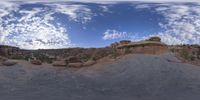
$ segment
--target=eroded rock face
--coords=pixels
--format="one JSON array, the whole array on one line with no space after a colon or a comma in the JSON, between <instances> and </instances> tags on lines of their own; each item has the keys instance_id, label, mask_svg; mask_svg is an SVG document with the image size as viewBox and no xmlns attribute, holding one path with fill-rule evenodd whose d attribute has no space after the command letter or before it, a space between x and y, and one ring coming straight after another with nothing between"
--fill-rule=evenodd
<instances>
[{"instance_id":1,"label":"eroded rock face","mask_svg":"<svg viewBox=\"0 0 200 100\"><path fill-rule=\"evenodd\" d=\"M166 46L161 46L153 45L147 46L149 45L145 46L140 46L130 49L132 53L145 54L162 54L168 52L168 50Z\"/></svg>"},{"instance_id":2,"label":"eroded rock face","mask_svg":"<svg viewBox=\"0 0 200 100\"><path fill-rule=\"evenodd\" d=\"M0 45L0 55L3 56L7 57L11 55L17 54L19 52L19 48L10 46L2 45Z\"/></svg>"}]
</instances>

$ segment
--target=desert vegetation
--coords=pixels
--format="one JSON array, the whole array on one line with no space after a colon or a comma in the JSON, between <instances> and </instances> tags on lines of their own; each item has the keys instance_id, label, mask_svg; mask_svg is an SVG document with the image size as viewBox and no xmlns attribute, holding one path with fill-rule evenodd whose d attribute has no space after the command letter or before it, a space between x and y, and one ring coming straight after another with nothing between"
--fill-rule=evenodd
<instances>
[{"instance_id":1,"label":"desert vegetation","mask_svg":"<svg viewBox=\"0 0 200 100\"><path fill-rule=\"evenodd\" d=\"M169 47L171 51L172 52L179 58L183 61L186 62L188 62L194 64L198 64L199 66L200 62L200 46L198 45L175 45L173 46L169 46Z\"/></svg>"}]
</instances>

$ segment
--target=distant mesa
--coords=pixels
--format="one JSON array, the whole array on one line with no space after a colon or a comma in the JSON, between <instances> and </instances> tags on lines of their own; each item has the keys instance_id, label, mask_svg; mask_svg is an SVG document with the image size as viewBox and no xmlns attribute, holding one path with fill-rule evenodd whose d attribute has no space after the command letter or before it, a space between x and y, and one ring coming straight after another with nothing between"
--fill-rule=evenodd
<instances>
[{"instance_id":1,"label":"distant mesa","mask_svg":"<svg viewBox=\"0 0 200 100\"><path fill-rule=\"evenodd\" d=\"M128 40L123 40L118 43L119 42L116 42L110 45L111 48L115 48L119 49L119 50L121 54L132 53L150 54L159 54L163 53L168 52L167 45L161 42L161 39L158 37L152 37L148 39L143 41L133 42L132 42Z\"/></svg>"}]
</instances>

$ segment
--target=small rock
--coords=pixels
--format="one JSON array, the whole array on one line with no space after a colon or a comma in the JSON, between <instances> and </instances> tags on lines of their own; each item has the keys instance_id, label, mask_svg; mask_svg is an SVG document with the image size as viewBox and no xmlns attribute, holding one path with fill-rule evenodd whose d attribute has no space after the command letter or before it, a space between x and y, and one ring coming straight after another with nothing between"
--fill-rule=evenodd
<instances>
[{"instance_id":1,"label":"small rock","mask_svg":"<svg viewBox=\"0 0 200 100\"><path fill-rule=\"evenodd\" d=\"M76 62L78 63L69 63L68 66L71 67L79 68L83 66L84 65L80 62Z\"/></svg>"},{"instance_id":2,"label":"small rock","mask_svg":"<svg viewBox=\"0 0 200 100\"><path fill-rule=\"evenodd\" d=\"M8 66L12 66L18 63L13 61L7 60L3 62L2 61L2 65Z\"/></svg>"},{"instance_id":3,"label":"small rock","mask_svg":"<svg viewBox=\"0 0 200 100\"><path fill-rule=\"evenodd\" d=\"M7 58L0 56L0 62L6 61L7 59Z\"/></svg>"}]
</instances>

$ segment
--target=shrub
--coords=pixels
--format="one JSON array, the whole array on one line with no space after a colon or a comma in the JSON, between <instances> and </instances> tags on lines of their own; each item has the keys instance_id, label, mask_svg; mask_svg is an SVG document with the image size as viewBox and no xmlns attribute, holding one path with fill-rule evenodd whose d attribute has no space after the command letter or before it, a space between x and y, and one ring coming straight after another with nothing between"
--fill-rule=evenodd
<instances>
[{"instance_id":1,"label":"shrub","mask_svg":"<svg viewBox=\"0 0 200 100\"><path fill-rule=\"evenodd\" d=\"M187 60L189 60L189 52L188 51L184 49L184 51L183 49L180 53L180 56Z\"/></svg>"},{"instance_id":2,"label":"shrub","mask_svg":"<svg viewBox=\"0 0 200 100\"><path fill-rule=\"evenodd\" d=\"M195 60L195 57L194 56L190 56L190 60L193 61Z\"/></svg>"},{"instance_id":3,"label":"shrub","mask_svg":"<svg viewBox=\"0 0 200 100\"><path fill-rule=\"evenodd\" d=\"M129 48L125 48L125 54L130 54L131 52L131 51Z\"/></svg>"},{"instance_id":4,"label":"shrub","mask_svg":"<svg viewBox=\"0 0 200 100\"><path fill-rule=\"evenodd\" d=\"M24 60L24 56L20 55L14 55L10 57L11 59Z\"/></svg>"}]
</instances>

